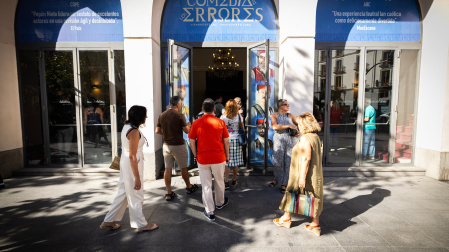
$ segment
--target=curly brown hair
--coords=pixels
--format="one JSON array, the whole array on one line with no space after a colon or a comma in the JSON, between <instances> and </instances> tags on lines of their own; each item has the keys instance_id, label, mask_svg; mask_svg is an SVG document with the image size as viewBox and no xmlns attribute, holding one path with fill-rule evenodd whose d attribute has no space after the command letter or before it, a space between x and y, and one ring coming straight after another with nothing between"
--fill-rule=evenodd
<instances>
[{"instance_id":1,"label":"curly brown hair","mask_svg":"<svg viewBox=\"0 0 449 252\"><path fill-rule=\"evenodd\" d=\"M231 99L226 102L225 110L225 114L227 118L231 119L238 115L239 113L239 108L236 101L233 99Z\"/></svg>"}]
</instances>

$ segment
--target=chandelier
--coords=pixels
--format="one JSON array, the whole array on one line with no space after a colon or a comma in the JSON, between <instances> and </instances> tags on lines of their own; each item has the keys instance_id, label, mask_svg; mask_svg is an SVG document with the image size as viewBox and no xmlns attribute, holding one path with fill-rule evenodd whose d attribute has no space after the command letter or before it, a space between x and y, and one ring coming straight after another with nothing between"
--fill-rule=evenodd
<instances>
[{"instance_id":1,"label":"chandelier","mask_svg":"<svg viewBox=\"0 0 449 252\"><path fill-rule=\"evenodd\" d=\"M216 49L215 53L213 53L213 66L209 65L208 69L208 73L209 77L220 78L222 79L233 78L237 76L239 69L239 64L236 62L234 57L231 52L231 49Z\"/></svg>"}]
</instances>

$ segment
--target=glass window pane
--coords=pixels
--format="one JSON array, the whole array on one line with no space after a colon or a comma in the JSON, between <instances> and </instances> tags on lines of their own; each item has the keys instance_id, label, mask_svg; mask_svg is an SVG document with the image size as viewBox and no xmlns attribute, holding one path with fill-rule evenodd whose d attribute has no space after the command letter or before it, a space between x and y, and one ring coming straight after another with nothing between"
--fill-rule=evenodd
<instances>
[{"instance_id":1,"label":"glass window pane","mask_svg":"<svg viewBox=\"0 0 449 252\"><path fill-rule=\"evenodd\" d=\"M357 114L358 88L358 80L359 70L359 65L358 63L360 52L359 50L332 50L332 65L330 99L329 130L328 154L327 163L344 164L351 164L356 162L356 155L355 151L357 126L356 128Z\"/></svg>"},{"instance_id":2,"label":"glass window pane","mask_svg":"<svg viewBox=\"0 0 449 252\"><path fill-rule=\"evenodd\" d=\"M108 72L108 51L79 51L80 76L82 97L84 148L84 164L107 164L112 161L111 138L110 103L109 77Z\"/></svg>"},{"instance_id":3,"label":"glass window pane","mask_svg":"<svg viewBox=\"0 0 449 252\"><path fill-rule=\"evenodd\" d=\"M73 55L72 51L49 51L44 53L47 100L49 124L50 151L51 163L56 164L78 164L78 149L77 140L76 121L75 96L73 68Z\"/></svg>"},{"instance_id":4,"label":"glass window pane","mask_svg":"<svg viewBox=\"0 0 449 252\"><path fill-rule=\"evenodd\" d=\"M389 163L390 153L390 124L392 87L394 59L394 50L368 50L366 56L367 67L366 68L366 79L364 109L364 118L362 152L362 156L363 162L374 163Z\"/></svg>"},{"instance_id":5,"label":"glass window pane","mask_svg":"<svg viewBox=\"0 0 449 252\"><path fill-rule=\"evenodd\" d=\"M418 50L402 50L401 55L400 74L398 96L398 106L396 130L394 163L409 164L412 162L413 146L413 141L415 106L416 83L417 79L416 76L418 64Z\"/></svg>"},{"instance_id":6,"label":"glass window pane","mask_svg":"<svg viewBox=\"0 0 449 252\"><path fill-rule=\"evenodd\" d=\"M117 135L118 152L118 156L121 156L121 132L123 128L127 115L126 106L126 91L125 87L126 81L125 75L124 50L115 50L114 53L114 67L115 77L116 107Z\"/></svg>"},{"instance_id":7,"label":"glass window pane","mask_svg":"<svg viewBox=\"0 0 449 252\"><path fill-rule=\"evenodd\" d=\"M21 86L22 104L23 131L26 157L25 158L26 165L32 165L45 164L44 147L42 121L41 99L39 65L38 50L34 51L19 51L19 73Z\"/></svg>"},{"instance_id":8,"label":"glass window pane","mask_svg":"<svg viewBox=\"0 0 449 252\"><path fill-rule=\"evenodd\" d=\"M326 50L316 50L315 53L314 89L313 110L313 114L320 126L321 130L318 134L322 143L324 142L324 122L325 100L326 78L326 69L327 59Z\"/></svg>"}]
</instances>

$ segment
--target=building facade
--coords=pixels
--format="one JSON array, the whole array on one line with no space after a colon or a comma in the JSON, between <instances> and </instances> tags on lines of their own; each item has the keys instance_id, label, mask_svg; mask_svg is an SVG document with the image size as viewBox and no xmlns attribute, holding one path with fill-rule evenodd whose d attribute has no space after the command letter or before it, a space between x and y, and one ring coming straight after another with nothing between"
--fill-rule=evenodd
<instances>
[{"instance_id":1,"label":"building facade","mask_svg":"<svg viewBox=\"0 0 449 252\"><path fill-rule=\"evenodd\" d=\"M272 132L268 115L277 110L276 100L283 98L289 100L291 113L313 112L322 128L324 171L336 167L389 170L404 167L424 168L427 176L443 180L449 179L449 65L449 4L446 0L369 1L347 0L284 0L178 0L80 1L14 0L1 2L0 85L1 124L0 174L7 178L16 169L42 167L68 167L91 168L108 166L115 155L120 155L120 133L128 109L134 105L144 105L148 110L148 118L142 130L149 144L145 147L145 178L155 179L163 167L162 152L162 138L154 133L159 114L166 109L169 96L180 95L183 99L183 113L190 122L199 114L203 98L223 96L223 103L236 96L241 97L246 109L246 122L250 142L247 147L247 166L269 168L272 162Z\"/></svg>"}]
</instances>

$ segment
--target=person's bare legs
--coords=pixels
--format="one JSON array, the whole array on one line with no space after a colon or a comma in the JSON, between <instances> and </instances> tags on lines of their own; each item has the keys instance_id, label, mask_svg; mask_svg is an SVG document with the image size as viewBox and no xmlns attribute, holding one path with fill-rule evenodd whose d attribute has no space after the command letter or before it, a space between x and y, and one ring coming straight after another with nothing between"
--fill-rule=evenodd
<instances>
[{"instance_id":1,"label":"person's bare legs","mask_svg":"<svg viewBox=\"0 0 449 252\"><path fill-rule=\"evenodd\" d=\"M227 167L225 167L224 179L225 183L229 183L228 182L230 171L230 167L225 166Z\"/></svg>"},{"instance_id":2,"label":"person's bare legs","mask_svg":"<svg viewBox=\"0 0 449 252\"><path fill-rule=\"evenodd\" d=\"M319 226L319 217L313 217L312 221L310 225L312 227ZM316 229L320 229L319 227Z\"/></svg>"},{"instance_id":3,"label":"person's bare legs","mask_svg":"<svg viewBox=\"0 0 449 252\"><path fill-rule=\"evenodd\" d=\"M233 181L236 181L237 179L238 170L238 166L234 167L233 168Z\"/></svg>"},{"instance_id":4,"label":"person's bare legs","mask_svg":"<svg viewBox=\"0 0 449 252\"><path fill-rule=\"evenodd\" d=\"M185 168L181 168L181 175L184 181L185 181L186 187L186 188L190 188L192 185L190 184L190 180L188 171L187 167Z\"/></svg>"},{"instance_id":5,"label":"person's bare legs","mask_svg":"<svg viewBox=\"0 0 449 252\"><path fill-rule=\"evenodd\" d=\"M172 193L171 186L172 169L173 168L165 168L164 175L164 181L166 186L167 194L171 194Z\"/></svg>"}]
</instances>

